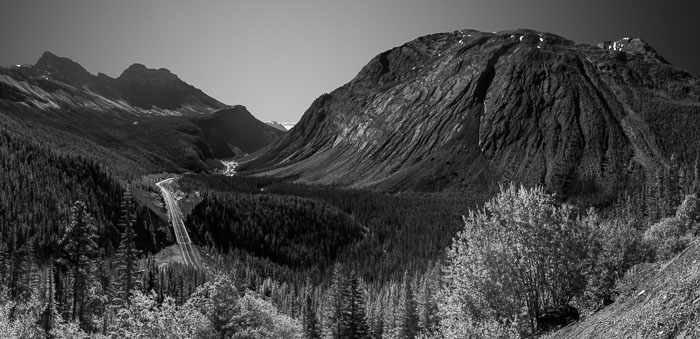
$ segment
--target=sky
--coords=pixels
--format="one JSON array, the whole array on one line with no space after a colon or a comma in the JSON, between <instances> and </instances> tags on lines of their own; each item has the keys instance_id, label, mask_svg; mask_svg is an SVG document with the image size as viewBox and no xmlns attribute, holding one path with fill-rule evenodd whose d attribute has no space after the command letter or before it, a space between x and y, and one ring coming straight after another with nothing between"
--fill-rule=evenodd
<instances>
[{"instance_id":1,"label":"sky","mask_svg":"<svg viewBox=\"0 0 700 339\"><path fill-rule=\"evenodd\" d=\"M209 0L193 1L171 0L0 0L0 65L33 64L47 50L78 62L94 75L100 72L115 77L136 61L152 68L167 68L185 81L224 103L245 105L258 119L291 122L298 121L314 99L350 81L371 58L384 51L424 35L469 28L487 32L519 28L527 28L554 33L581 43L593 43L625 37L639 37L648 42L671 63L700 77L700 0L655 1L599 0L574 1L570 0L343 0Z\"/></svg>"}]
</instances>

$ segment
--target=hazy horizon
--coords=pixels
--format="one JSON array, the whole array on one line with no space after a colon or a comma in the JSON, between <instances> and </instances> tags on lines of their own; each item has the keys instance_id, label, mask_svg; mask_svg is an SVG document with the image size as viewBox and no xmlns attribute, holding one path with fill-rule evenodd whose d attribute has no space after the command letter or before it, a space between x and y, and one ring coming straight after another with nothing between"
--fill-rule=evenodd
<instances>
[{"instance_id":1,"label":"hazy horizon","mask_svg":"<svg viewBox=\"0 0 700 339\"><path fill-rule=\"evenodd\" d=\"M517 28L527 28L554 33L580 43L595 43L627 36L643 38L671 63L700 76L700 48L693 36L700 13L700 5L692 1L678 2L672 6L634 1L567 3L560 1L402 1L398 0L338 2L324 1L209 1L205 3L161 0L108 2L104 1L72 0L19 2L3 1L0 26L6 34L0 35L0 65L34 64L45 50L72 59L94 74L101 72L115 78L132 63L141 63L150 68L167 68L185 81L224 103L245 105L255 116L264 121L293 122L298 120L315 98L348 82L376 54L424 35L469 28L488 32Z\"/></svg>"}]
</instances>

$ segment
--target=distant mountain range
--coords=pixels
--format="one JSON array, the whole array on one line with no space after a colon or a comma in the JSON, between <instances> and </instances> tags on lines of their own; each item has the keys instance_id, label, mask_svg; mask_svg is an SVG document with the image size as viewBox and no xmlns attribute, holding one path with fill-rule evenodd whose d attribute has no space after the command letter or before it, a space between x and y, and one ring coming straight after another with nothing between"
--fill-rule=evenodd
<instances>
[{"instance_id":1,"label":"distant mountain range","mask_svg":"<svg viewBox=\"0 0 700 339\"><path fill-rule=\"evenodd\" d=\"M700 80L689 73L669 64L650 46L640 39L625 38L595 46L575 43L557 35L529 30L515 30L487 33L471 30L428 35L378 54L349 83L316 99L296 126L258 158L240 168L245 173L295 178L302 182L386 190L455 190L475 192L495 191L499 182L513 181L529 184L541 184L563 196L611 197L627 186L654 179L658 172L668 168L671 155L683 163L693 162L700 150Z\"/></svg>"},{"instance_id":2,"label":"distant mountain range","mask_svg":"<svg viewBox=\"0 0 700 339\"><path fill-rule=\"evenodd\" d=\"M96 157L107 166L119 167L121 172L145 173L163 171L202 171L217 165L209 159L240 156L256 151L281 136L282 132L256 119L242 106L228 106L181 80L167 69L150 69L141 64L133 64L115 79L103 74L93 75L73 60L45 52L35 65L28 65L0 68L0 123L9 124L13 121L26 123L32 138L37 138L59 150L65 150L85 156Z\"/></svg>"},{"instance_id":3,"label":"distant mountain range","mask_svg":"<svg viewBox=\"0 0 700 339\"><path fill-rule=\"evenodd\" d=\"M267 121L266 123L271 126L278 129L279 130L283 131L287 131L287 128L282 124L276 121Z\"/></svg>"},{"instance_id":4,"label":"distant mountain range","mask_svg":"<svg viewBox=\"0 0 700 339\"><path fill-rule=\"evenodd\" d=\"M291 129L297 123L295 122L283 122L271 121L267 121L266 123L271 126L283 131L287 131Z\"/></svg>"},{"instance_id":5,"label":"distant mountain range","mask_svg":"<svg viewBox=\"0 0 700 339\"><path fill-rule=\"evenodd\" d=\"M49 52L45 52L35 65L0 69L0 99L24 103L28 106L41 109L78 108L119 111L137 114L176 115L191 115L208 113L226 108L227 106L205 94L200 90L184 82L167 69L149 69L141 64L134 64L128 68L116 79L101 73L95 76L86 71L81 65L67 58L57 56Z\"/></svg>"}]
</instances>

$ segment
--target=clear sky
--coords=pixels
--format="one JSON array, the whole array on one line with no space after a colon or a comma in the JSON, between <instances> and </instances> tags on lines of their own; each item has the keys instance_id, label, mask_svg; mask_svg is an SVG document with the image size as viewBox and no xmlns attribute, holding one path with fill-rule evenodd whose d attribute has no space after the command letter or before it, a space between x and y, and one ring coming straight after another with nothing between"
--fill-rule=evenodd
<instances>
[{"instance_id":1,"label":"clear sky","mask_svg":"<svg viewBox=\"0 0 700 339\"><path fill-rule=\"evenodd\" d=\"M517 28L528 28L555 33L578 42L590 43L630 36L645 39L670 62L700 76L700 0L649 1L645 0L511 0L423 0L308 0L214 0L192 1L170 0L0 0L0 65L34 63L45 50L76 60L93 74L101 72L116 78L130 64L138 62L152 68L167 68L184 80L226 104L243 104L261 120L297 121L315 98L349 81L376 54L423 35L466 28L489 31Z\"/></svg>"}]
</instances>

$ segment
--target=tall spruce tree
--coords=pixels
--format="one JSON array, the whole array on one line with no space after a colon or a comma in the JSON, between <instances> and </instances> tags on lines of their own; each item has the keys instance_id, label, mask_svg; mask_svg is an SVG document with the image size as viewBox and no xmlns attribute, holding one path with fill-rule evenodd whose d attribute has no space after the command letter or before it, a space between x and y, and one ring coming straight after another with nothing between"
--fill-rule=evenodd
<instances>
[{"instance_id":1,"label":"tall spruce tree","mask_svg":"<svg viewBox=\"0 0 700 339\"><path fill-rule=\"evenodd\" d=\"M304 337L308 339L320 339L321 336L319 328L315 309L313 304L312 293L312 287L310 283L311 282L307 282L307 286L305 289L305 301L302 312L302 322Z\"/></svg>"},{"instance_id":2,"label":"tall spruce tree","mask_svg":"<svg viewBox=\"0 0 700 339\"><path fill-rule=\"evenodd\" d=\"M364 297L365 293L362 281L358 274L353 271L350 275L345 292L345 298L347 301L347 307L343 315L341 322L342 323L341 330L342 338L363 339L369 338L369 329L367 323Z\"/></svg>"},{"instance_id":3,"label":"tall spruce tree","mask_svg":"<svg viewBox=\"0 0 700 339\"><path fill-rule=\"evenodd\" d=\"M134 228L135 219L134 206L132 194L130 187L128 186L123 195L121 206L121 216L119 220L118 227L121 234L121 238L119 246L116 253L116 273L115 282L118 287L118 294L124 301L128 302L139 281L138 276L140 272L138 267L140 251L136 249L135 244L136 234Z\"/></svg>"},{"instance_id":4,"label":"tall spruce tree","mask_svg":"<svg viewBox=\"0 0 700 339\"><path fill-rule=\"evenodd\" d=\"M672 154L670 159L668 177L668 196L669 214L673 213L680 203L682 194L681 195L680 174L680 166L676 155Z\"/></svg>"},{"instance_id":5,"label":"tall spruce tree","mask_svg":"<svg viewBox=\"0 0 700 339\"><path fill-rule=\"evenodd\" d=\"M692 186L691 192L695 192L695 194L700 195L700 161L698 160L700 157L699 155L695 160L693 167L693 171Z\"/></svg>"},{"instance_id":6,"label":"tall spruce tree","mask_svg":"<svg viewBox=\"0 0 700 339\"><path fill-rule=\"evenodd\" d=\"M97 234L97 229L93 217L88 213L86 205L81 201L76 201L71 210L70 220L65 230L61 242L61 246L64 252L64 257L62 261L68 266L72 273L72 305L70 311L70 317L72 321L79 319L83 322L82 311L88 295L89 282L91 282L95 271L95 260L98 253L98 247L96 242Z\"/></svg>"},{"instance_id":7,"label":"tall spruce tree","mask_svg":"<svg viewBox=\"0 0 700 339\"><path fill-rule=\"evenodd\" d=\"M50 259L46 268L44 269L42 278L43 282L43 294L42 298L44 303L42 311L40 316L41 326L47 336L53 330L59 317L57 308L55 302L55 293L54 288L55 284L54 279L54 274L53 259Z\"/></svg>"},{"instance_id":8,"label":"tall spruce tree","mask_svg":"<svg viewBox=\"0 0 700 339\"><path fill-rule=\"evenodd\" d=\"M420 292L421 302L418 309L419 319L419 328L426 333L433 333L439 323L437 304L433 294L437 289L439 283L435 280L438 275L439 267L432 267L424 276L424 277Z\"/></svg>"},{"instance_id":9,"label":"tall spruce tree","mask_svg":"<svg viewBox=\"0 0 700 339\"><path fill-rule=\"evenodd\" d=\"M404 275L401 291L399 302L399 311L398 338L405 339L411 339L415 338L419 331L418 326L419 321L416 303L408 272L407 271Z\"/></svg>"},{"instance_id":10,"label":"tall spruce tree","mask_svg":"<svg viewBox=\"0 0 700 339\"><path fill-rule=\"evenodd\" d=\"M338 339L343 338L343 325L344 315L346 311L345 289L347 284L341 264L336 264L333 269L331 286L327 292L327 297L324 321L324 332L326 338Z\"/></svg>"}]
</instances>

